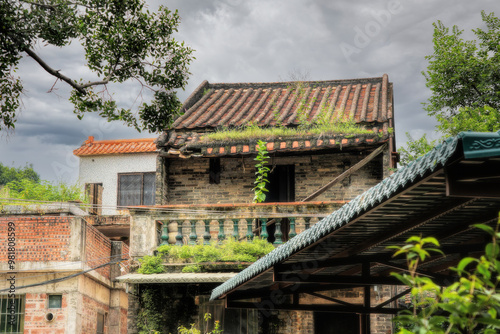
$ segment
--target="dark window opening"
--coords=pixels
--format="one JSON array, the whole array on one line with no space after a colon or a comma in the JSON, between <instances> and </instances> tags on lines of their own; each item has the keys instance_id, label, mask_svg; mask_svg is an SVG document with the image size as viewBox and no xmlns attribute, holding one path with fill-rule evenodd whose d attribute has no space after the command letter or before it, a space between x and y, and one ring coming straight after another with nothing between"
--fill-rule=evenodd
<instances>
[{"instance_id":1,"label":"dark window opening","mask_svg":"<svg viewBox=\"0 0 500 334\"><path fill-rule=\"evenodd\" d=\"M156 173L135 173L131 174L118 174L118 206L150 205L154 205L155 201L155 183Z\"/></svg>"},{"instance_id":2,"label":"dark window opening","mask_svg":"<svg viewBox=\"0 0 500 334\"><path fill-rule=\"evenodd\" d=\"M97 316L97 325L96 334L104 334L105 320L105 314L103 313L98 313Z\"/></svg>"},{"instance_id":3,"label":"dark window opening","mask_svg":"<svg viewBox=\"0 0 500 334\"><path fill-rule=\"evenodd\" d=\"M212 184L219 184L220 182L221 167L220 162L220 158L210 158L209 161L209 183Z\"/></svg>"},{"instance_id":4,"label":"dark window opening","mask_svg":"<svg viewBox=\"0 0 500 334\"><path fill-rule=\"evenodd\" d=\"M314 312L314 323L315 333L320 334L359 334L359 315L355 314L339 314L327 312Z\"/></svg>"},{"instance_id":5,"label":"dark window opening","mask_svg":"<svg viewBox=\"0 0 500 334\"><path fill-rule=\"evenodd\" d=\"M269 183L267 185L268 193L267 191L265 203L284 202L295 202L295 165L278 165L273 167L271 172L268 176ZM289 225L289 220L285 218L286 219L281 219L281 225L282 241L288 241ZM268 242L274 242L275 238L276 224L271 224L267 229L269 237Z\"/></svg>"}]
</instances>

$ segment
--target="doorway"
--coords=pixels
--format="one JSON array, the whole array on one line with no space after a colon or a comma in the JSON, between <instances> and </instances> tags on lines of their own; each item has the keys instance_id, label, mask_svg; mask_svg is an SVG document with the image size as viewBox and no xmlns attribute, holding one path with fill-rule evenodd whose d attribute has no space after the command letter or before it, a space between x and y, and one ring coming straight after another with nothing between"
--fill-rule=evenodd
<instances>
[{"instance_id":1,"label":"doorway","mask_svg":"<svg viewBox=\"0 0 500 334\"><path fill-rule=\"evenodd\" d=\"M314 323L315 333L320 334L359 334L359 316L356 314L347 314L324 312L314 312Z\"/></svg>"},{"instance_id":2,"label":"doorway","mask_svg":"<svg viewBox=\"0 0 500 334\"><path fill-rule=\"evenodd\" d=\"M265 203L291 202L295 201L295 165L275 165L272 169L268 176L269 183L266 188L270 191L266 195ZM288 219L281 219L281 229L283 242L288 241L289 227L289 223ZM275 240L274 234L275 236L276 225L274 224L268 227L269 236L268 241L273 243Z\"/></svg>"}]
</instances>

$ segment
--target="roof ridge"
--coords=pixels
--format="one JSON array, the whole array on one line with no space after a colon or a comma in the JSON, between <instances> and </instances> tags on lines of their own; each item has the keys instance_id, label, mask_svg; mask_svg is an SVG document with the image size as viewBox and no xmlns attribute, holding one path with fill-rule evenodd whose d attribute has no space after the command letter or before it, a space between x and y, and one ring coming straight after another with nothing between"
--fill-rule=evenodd
<instances>
[{"instance_id":1,"label":"roof ridge","mask_svg":"<svg viewBox=\"0 0 500 334\"><path fill-rule=\"evenodd\" d=\"M323 85L334 84L347 84L361 81L366 82L382 82L386 77L388 81L388 74L383 74L382 76L378 77L359 78L349 79L325 80L311 80L303 81L299 80L291 81L261 82L242 82L230 83L224 82L212 83L206 82L208 83L208 87L212 87L216 89L224 88L245 87L257 88L262 87L286 87L291 84L297 83L297 82ZM205 81L202 83L205 84Z\"/></svg>"},{"instance_id":2,"label":"roof ridge","mask_svg":"<svg viewBox=\"0 0 500 334\"><path fill-rule=\"evenodd\" d=\"M155 142L153 141L157 139L155 138L137 138L135 139L118 139L112 140L114 139L106 140L102 140L92 141L88 143L90 144L106 144L121 143L125 143L144 142Z\"/></svg>"}]
</instances>

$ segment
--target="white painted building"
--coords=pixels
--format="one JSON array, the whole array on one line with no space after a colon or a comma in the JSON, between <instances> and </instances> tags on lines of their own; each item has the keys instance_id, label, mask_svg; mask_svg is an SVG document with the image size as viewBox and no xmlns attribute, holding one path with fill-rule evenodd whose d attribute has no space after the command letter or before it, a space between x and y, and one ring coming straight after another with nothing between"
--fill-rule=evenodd
<instances>
[{"instance_id":1,"label":"white painted building","mask_svg":"<svg viewBox=\"0 0 500 334\"><path fill-rule=\"evenodd\" d=\"M157 153L156 145L153 138L143 139L108 140L95 141L91 135L78 149L74 150L74 154L80 158L79 175L79 183L84 185L86 193L90 201L94 206L91 210L92 213L107 215L120 214L120 207L126 206L149 205L154 205L155 191L155 180Z\"/></svg>"}]
</instances>

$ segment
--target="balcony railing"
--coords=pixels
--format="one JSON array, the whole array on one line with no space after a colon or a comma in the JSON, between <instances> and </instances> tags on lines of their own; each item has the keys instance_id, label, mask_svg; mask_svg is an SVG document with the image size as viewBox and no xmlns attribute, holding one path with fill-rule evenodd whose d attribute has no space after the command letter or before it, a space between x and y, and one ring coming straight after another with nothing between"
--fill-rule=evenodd
<instances>
[{"instance_id":1,"label":"balcony railing","mask_svg":"<svg viewBox=\"0 0 500 334\"><path fill-rule=\"evenodd\" d=\"M340 207L345 202L341 201L330 202L309 202L242 204L209 204L193 206L183 205L175 205L155 207L155 210L143 211L139 208L133 209L131 213L135 215L142 215L146 214L153 217L158 223L158 244L173 244L177 245L192 244L208 244L212 242L220 242L230 237L239 240L245 239L250 240L257 236L266 239L275 245L279 245L297 235Z\"/></svg>"}]
</instances>

